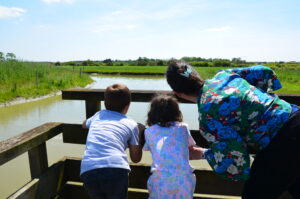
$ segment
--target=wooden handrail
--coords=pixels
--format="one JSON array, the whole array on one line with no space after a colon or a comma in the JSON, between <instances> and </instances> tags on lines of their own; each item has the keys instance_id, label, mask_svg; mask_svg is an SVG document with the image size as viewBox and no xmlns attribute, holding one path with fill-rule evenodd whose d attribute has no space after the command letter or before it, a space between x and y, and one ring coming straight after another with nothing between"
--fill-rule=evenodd
<instances>
[{"instance_id":1,"label":"wooden handrail","mask_svg":"<svg viewBox=\"0 0 300 199\"><path fill-rule=\"evenodd\" d=\"M48 140L62 132L61 129L61 124L63 123L46 123L42 125L21 134L0 142L0 165L1 165L18 156L39 146L44 143Z\"/></svg>"},{"instance_id":2,"label":"wooden handrail","mask_svg":"<svg viewBox=\"0 0 300 199\"><path fill-rule=\"evenodd\" d=\"M63 90L62 93L62 99L67 100L94 100L103 101L104 99L104 93L105 89L71 89L67 90ZM158 90L131 90L132 100L134 102L149 102L154 95L158 93L168 94L172 94L172 91ZM300 93L279 93L277 94L281 99L286 100L286 101L297 105L300 106ZM184 100L178 99L182 103L191 103L189 102Z\"/></svg>"}]
</instances>

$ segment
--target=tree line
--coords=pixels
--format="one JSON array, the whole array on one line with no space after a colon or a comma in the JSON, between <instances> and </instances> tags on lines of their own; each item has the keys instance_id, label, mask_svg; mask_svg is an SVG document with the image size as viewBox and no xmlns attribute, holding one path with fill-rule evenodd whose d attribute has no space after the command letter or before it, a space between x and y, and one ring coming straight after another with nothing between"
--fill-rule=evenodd
<instances>
[{"instance_id":1,"label":"tree line","mask_svg":"<svg viewBox=\"0 0 300 199\"><path fill-rule=\"evenodd\" d=\"M0 63L1 61L16 60L16 55L13 53L9 52L5 54L6 53L0 52Z\"/></svg>"},{"instance_id":2,"label":"tree line","mask_svg":"<svg viewBox=\"0 0 300 199\"><path fill-rule=\"evenodd\" d=\"M235 57L231 59L212 58L192 57L188 57L186 56L179 59L172 58L168 59L156 59L144 57L140 57L134 60L130 59L126 60L120 60L116 59L114 60L109 58L102 60L91 60L89 59L81 61L55 62L49 62L57 66L63 65L74 66L165 66L169 65L169 63L174 61L181 60L186 62L193 66L198 67L242 67L249 66L255 64L268 64L272 63L272 67L283 67L287 65L295 65L299 66L300 62L286 62L282 61L276 62L248 62L238 57ZM15 54L10 52L6 53L0 52L0 62L13 60L17 60Z\"/></svg>"},{"instance_id":3,"label":"tree line","mask_svg":"<svg viewBox=\"0 0 300 199\"><path fill-rule=\"evenodd\" d=\"M128 59L130 60L113 60L109 58L101 61L93 61L89 59L87 60L81 61L57 62L56 61L55 65L60 65L83 66L164 66L169 65L169 63L173 61L177 61L178 59L173 58L167 59L156 59L144 57L139 57L138 59L134 60ZM232 58L231 60L227 59L209 58L208 59L199 57L183 57L179 60L185 61L192 65L192 66L211 67L211 66L218 67L243 66L248 65L246 61L241 59L242 58Z\"/></svg>"}]
</instances>

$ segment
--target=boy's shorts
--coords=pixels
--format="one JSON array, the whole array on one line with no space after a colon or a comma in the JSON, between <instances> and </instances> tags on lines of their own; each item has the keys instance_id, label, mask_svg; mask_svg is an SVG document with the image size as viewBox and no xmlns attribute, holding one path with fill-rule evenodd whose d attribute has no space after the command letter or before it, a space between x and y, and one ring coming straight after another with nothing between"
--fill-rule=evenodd
<instances>
[{"instance_id":1,"label":"boy's shorts","mask_svg":"<svg viewBox=\"0 0 300 199\"><path fill-rule=\"evenodd\" d=\"M129 171L125 169L117 168L98 168L100 169L95 169L85 172L80 176L84 183L84 187L88 194L92 199L125 199L127 198L128 186L128 175Z\"/></svg>"}]
</instances>

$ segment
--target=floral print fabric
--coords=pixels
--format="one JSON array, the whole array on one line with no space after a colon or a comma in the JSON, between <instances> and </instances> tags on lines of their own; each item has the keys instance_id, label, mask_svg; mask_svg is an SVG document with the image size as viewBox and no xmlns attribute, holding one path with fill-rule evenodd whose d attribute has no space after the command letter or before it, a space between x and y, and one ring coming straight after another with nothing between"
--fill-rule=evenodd
<instances>
[{"instance_id":1,"label":"floral print fabric","mask_svg":"<svg viewBox=\"0 0 300 199\"><path fill-rule=\"evenodd\" d=\"M152 163L151 170L152 174L148 180L149 198L153 199L174 198L193 198L193 194L196 180L192 168L189 163L189 152L188 147L195 145L195 142L190 134L187 124L179 122L175 122L169 127L162 127L156 124L156 125L151 126L145 130L145 139L146 141L143 150L150 150L152 155Z\"/></svg>"},{"instance_id":2,"label":"floral print fabric","mask_svg":"<svg viewBox=\"0 0 300 199\"><path fill-rule=\"evenodd\" d=\"M154 172L149 178L147 184L147 185L149 192L149 199L193 199L193 194L195 187L196 183L196 179L195 174L192 173L179 176L178 175L168 176L161 175L160 173L156 172Z\"/></svg>"},{"instance_id":3,"label":"floral print fabric","mask_svg":"<svg viewBox=\"0 0 300 199\"><path fill-rule=\"evenodd\" d=\"M199 94L198 100L198 104L200 131L201 135L208 141L210 148L205 152L205 156L208 161L217 174L224 178L234 180L247 180L250 169L250 158L246 147L250 145L259 150L265 148L283 125L288 119L291 112L291 105L280 99L276 95L267 93L269 91L274 91L280 89L281 85L273 70L266 66L258 65L253 67L223 70L216 74L212 79L206 80L203 89Z\"/></svg>"}]
</instances>

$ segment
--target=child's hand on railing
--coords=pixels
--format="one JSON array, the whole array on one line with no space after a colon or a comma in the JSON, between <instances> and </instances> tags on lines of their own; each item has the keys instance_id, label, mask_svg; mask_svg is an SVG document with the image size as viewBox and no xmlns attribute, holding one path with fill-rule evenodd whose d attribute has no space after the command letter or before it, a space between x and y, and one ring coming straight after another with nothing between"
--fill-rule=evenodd
<instances>
[{"instance_id":1,"label":"child's hand on railing","mask_svg":"<svg viewBox=\"0 0 300 199\"><path fill-rule=\"evenodd\" d=\"M204 151L207 149L198 146L196 145L194 146L190 146L189 149L189 159L191 160L195 160L204 159Z\"/></svg>"},{"instance_id":2,"label":"child's hand on railing","mask_svg":"<svg viewBox=\"0 0 300 199\"><path fill-rule=\"evenodd\" d=\"M139 133L139 145L142 149L145 143L145 138L144 133L145 129L145 125L144 125L140 123L138 123Z\"/></svg>"}]
</instances>

